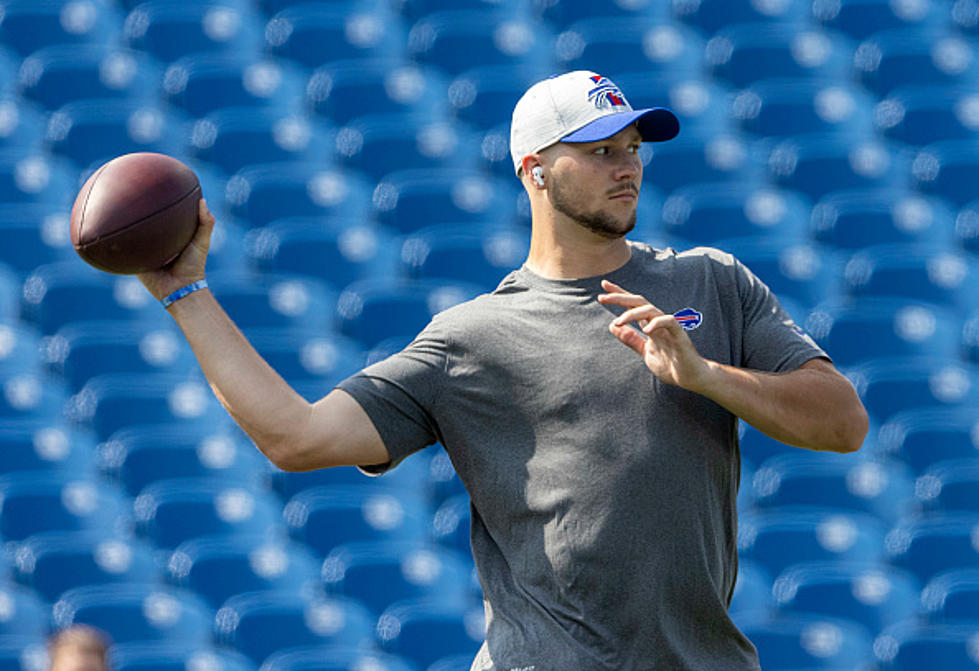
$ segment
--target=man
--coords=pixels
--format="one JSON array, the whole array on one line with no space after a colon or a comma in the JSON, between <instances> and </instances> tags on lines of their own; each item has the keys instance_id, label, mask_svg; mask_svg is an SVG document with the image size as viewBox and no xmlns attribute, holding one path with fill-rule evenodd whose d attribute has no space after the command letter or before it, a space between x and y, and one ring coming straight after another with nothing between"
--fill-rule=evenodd
<instances>
[{"instance_id":1,"label":"man","mask_svg":"<svg viewBox=\"0 0 979 671\"><path fill-rule=\"evenodd\" d=\"M533 223L529 257L494 292L441 313L405 351L370 367L312 405L301 399L260 359L207 291L177 291L168 309L184 331L218 397L265 454L279 467L297 471L349 463L378 473L436 440L444 445L472 498L472 549L486 600L487 639L472 666L476 671L569 670L745 671L759 669L756 651L726 615L736 577L737 416L790 445L841 452L857 451L867 431L867 416L852 387L816 345L791 322L767 288L731 256L709 248L680 253L628 242L624 236L633 228L643 170L637 151L642 140L666 141L678 133L677 119L666 109L633 110L612 82L592 72L572 72L532 86L514 109L510 142L515 171L530 196ZM202 204L200 233L172 268L141 277L157 298L201 278L213 218Z\"/></svg>"}]
</instances>

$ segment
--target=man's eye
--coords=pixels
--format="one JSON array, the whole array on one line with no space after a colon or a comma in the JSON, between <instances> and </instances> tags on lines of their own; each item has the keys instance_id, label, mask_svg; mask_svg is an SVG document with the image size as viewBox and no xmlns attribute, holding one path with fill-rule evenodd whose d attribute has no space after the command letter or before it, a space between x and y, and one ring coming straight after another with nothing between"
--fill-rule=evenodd
<instances>
[{"instance_id":1,"label":"man's eye","mask_svg":"<svg viewBox=\"0 0 979 671\"><path fill-rule=\"evenodd\" d=\"M631 145L629 148L630 153L635 154L639 152L640 146L638 145Z\"/></svg>"},{"instance_id":2,"label":"man's eye","mask_svg":"<svg viewBox=\"0 0 979 671\"><path fill-rule=\"evenodd\" d=\"M599 147L595 149L594 153L598 155L605 155L609 154L608 147Z\"/></svg>"}]
</instances>

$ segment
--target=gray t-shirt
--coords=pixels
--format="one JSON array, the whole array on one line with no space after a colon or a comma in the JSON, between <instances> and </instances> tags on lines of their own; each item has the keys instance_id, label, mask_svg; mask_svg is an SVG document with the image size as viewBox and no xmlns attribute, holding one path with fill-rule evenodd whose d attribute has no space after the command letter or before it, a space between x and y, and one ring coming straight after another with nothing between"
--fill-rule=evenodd
<instances>
[{"instance_id":1,"label":"gray t-shirt","mask_svg":"<svg viewBox=\"0 0 979 671\"><path fill-rule=\"evenodd\" d=\"M370 367L339 385L363 406L383 439L393 462L440 440L471 496L473 552L486 602L488 637L473 666L474 670L746 671L759 668L755 649L730 620L727 611L737 574L736 499L741 468L735 416L705 397L658 381L638 356L608 332L609 322L623 310L598 304L601 277L572 280L546 280L524 267L510 274L495 291L440 313L407 349ZM732 256L707 247L680 253L633 243L631 261L605 277L679 317L701 355L719 362L771 372L791 370L824 353L792 323L768 288Z\"/></svg>"}]
</instances>

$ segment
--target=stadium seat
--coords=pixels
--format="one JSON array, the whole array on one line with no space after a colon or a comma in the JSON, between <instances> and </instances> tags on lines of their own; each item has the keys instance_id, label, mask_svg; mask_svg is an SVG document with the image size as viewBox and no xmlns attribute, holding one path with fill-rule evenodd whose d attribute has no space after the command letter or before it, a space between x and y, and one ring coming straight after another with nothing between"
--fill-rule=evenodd
<instances>
[{"instance_id":1,"label":"stadium seat","mask_svg":"<svg viewBox=\"0 0 979 671\"><path fill-rule=\"evenodd\" d=\"M307 390L314 395L309 400L314 401L326 395L337 383L362 369L366 353L352 341L331 333L317 336L306 333L284 332L274 329L250 329L244 333L250 343L277 372L300 393Z\"/></svg>"},{"instance_id":2,"label":"stadium seat","mask_svg":"<svg viewBox=\"0 0 979 671\"><path fill-rule=\"evenodd\" d=\"M788 671L798 669L811 669L815 671L835 669L855 669L871 658L872 642L871 633L854 621L808 614L758 614L742 620L739 625L743 632L757 648L762 666L767 671Z\"/></svg>"},{"instance_id":3,"label":"stadium seat","mask_svg":"<svg viewBox=\"0 0 979 671\"><path fill-rule=\"evenodd\" d=\"M245 167L228 180L224 196L232 213L252 228L262 227L276 220L295 220L299 223L312 227L315 222L322 227L324 219L336 220L341 215L344 223L366 219L370 212L372 185L368 186L351 175L319 162L276 162L278 163L252 165Z\"/></svg>"},{"instance_id":4,"label":"stadium seat","mask_svg":"<svg viewBox=\"0 0 979 671\"><path fill-rule=\"evenodd\" d=\"M14 323L19 317L20 309L21 279L15 271L0 260L0 320L5 324ZM8 367L12 361L27 363L30 356L25 349L16 347L17 337L9 331L4 337L11 349L3 358L13 357L8 362Z\"/></svg>"},{"instance_id":5,"label":"stadium seat","mask_svg":"<svg viewBox=\"0 0 979 671\"><path fill-rule=\"evenodd\" d=\"M615 76L624 71L644 71L653 76L663 73L692 76L701 72L703 67L704 40L697 31L679 23L655 19L653 15L637 17L595 17L575 22L559 35L555 44L555 55L563 70L590 70L611 78L623 91L636 109L640 106L628 89Z\"/></svg>"},{"instance_id":6,"label":"stadium seat","mask_svg":"<svg viewBox=\"0 0 979 671\"><path fill-rule=\"evenodd\" d=\"M471 556L472 552L470 537L471 518L472 512L468 493L463 492L447 498L439 505L432 519L432 528L434 540L443 545L462 554Z\"/></svg>"},{"instance_id":7,"label":"stadium seat","mask_svg":"<svg viewBox=\"0 0 979 671\"><path fill-rule=\"evenodd\" d=\"M379 2L372 8L358 8L349 3L309 3L299 6L287 7L278 12L267 22L264 33L266 54L292 61L305 68L315 68L334 61L370 58L390 58L399 55L403 49L404 39L400 23L392 20Z\"/></svg>"},{"instance_id":8,"label":"stadium seat","mask_svg":"<svg viewBox=\"0 0 979 671\"><path fill-rule=\"evenodd\" d=\"M956 218L954 226L955 232L955 243L962 248L974 254L979 254L979 201L972 201L962 208Z\"/></svg>"},{"instance_id":9,"label":"stadium seat","mask_svg":"<svg viewBox=\"0 0 979 671\"><path fill-rule=\"evenodd\" d=\"M0 639L8 637L20 636L27 637L46 637L49 631L50 617L50 605L44 602L35 591L12 582L6 581L0 581L0 602L3 606L0 610Z\"/></svg>"},{"instance_id":10,"label":"stadium seat","mask_svg":"<svg viewBox=\"0 0 979 671\"><path fill-rule=\"evenodd\" d=\"M826 562L809 561L789 567L777 577L772 588L777 610L786 613L819 615L851 620L874 632L916 615L918 611L921 586L916 578L908 572L893 568L881 563L856 563L836 561Z\"/></svg>"},{"instance_id":11,"label":"stadium seat","mask_svg":"<svg viewBox=\"0 0 979 671\"><path fill-rule=\"evenodd\" d=\"M766 613L771 612L772 604L771 590L773 582L772 575L759 563L749 559L743 560L739 558L737 581L731 599L728 612L736 624L740 619L753 617L760 613Z\"/></svg>"},{"instance_id":12,"label":"stadium seat","mask_svg":"<svg viewBox=\"0 0 979 671\"><path fill-rule=\"evenodd\" d=\"M161 641L173 646L187 646L206 645L210 640L214 612L192 593L165 586L121 583L108 585L92 585L73 588L62 595L53 608L53 623L57 630L76 624L89 624L102 630L116 643L139 641Z\"/></svg>"},{"instance_id":13,"label":"stadium seat","mask_svg":"<svg viewBox=\"0 0 979 671\"><path fill-rule=\"evenodd\" d=\"M47 643L46 637L39 633L31 635L12 635L8 636L0 635L0 669L7 671L20 671L24 669L43 669L48 662Z\"/></svg>"},{"instance_id":14,"label":"stadium seat","mask_svg":"<svg viewBox=\"0 0 979 671\"><path fill-rule=\"evenodd\" d=\"M872 419L879 423L883 423L900 411L911 408L975 408L979 402L979 367L969 367L958 360L926 357L900 357L894 358L873 359L851 368L848 373Z\"/></svg>"},{"instance_id":15,"label":"stadium seat","mask_svg":"<svg viewBox=\"0 0 979 671\"><path fill-rule=\"evenodd\" d=\"M440 506L450 498L460 494L467 494L465 487L455 469L450 457L441 444L435 444L421 453L427 461L427 474L424 478L426 496L433 506Z\"/></svg>"},{"instance_id":16,"label":"stadium seat","mask_svg":"<svg viewBox=\"0 0 979 671\"><path fill-rule=\"evenodd\" d=\"M0 426L0 473L5 474L23 471L54 471L66 474L94 474L95 441L87 433L75 431L60 420L26 419L19 421L7 419Z\"/></svg>"},{"instance_id":17,"label":"stadium seat","mask_svg":"<svg viewBox=\"0 0 979 671\"><path fill-rule=\"evenodd\" d=\"M495 289L503 278L523 264L529 248L529 239L524 229L505 229L495 226L482 227L441 225L423 229L406 237L401 249L400 267L402 275L409 279L463 282L478 285L488 291Z\"/></svg>"},{"instance_id":18,"label":"stadium seat","mask_svg":"<svg viewBox=\"0 0 979 671\"><path fill-rule=\"evenodd\" d=\"M68 400L68 394L63 384L40 371L25 371L23 372L14 372L4 380L0 397L0 418L5 421L35 420L45 422L55 422L61 419L65 404Z\"/></svg>"},{"instance_id":19,"label":"stadium seat","mask_svg":"<svg viewBox=\"0 0 979 671\"><path fill-rule=\"evenodd\" d=\"M368 647L362 648L332 645L311 645L287 648L271 654L263 663L262 668L266 671L357 671L361 669L376 671L422 671L403 658L393 655L381 653ZM470 668L467 664L466 671Z\"/></svg>"},{"instance_id":20,"label":"stadium seat","mask_svg":"<svg viewBox=\"0 0 979 671\"><path fill-rule=\"evenodd\" d=\"M740 516L738 541L739 557L762 568L773 578L794 565L809 561L875 564L884 560L883 542L888 529L882 520L871 514L823 506L814 506L803 510L793 509L774 509L757 512L742 512Z\"/></svg>"},{"instance_id":21,"label":"stadium seat","mask_svg":"<svg viewBox=\"0 0 979 671\"><path fill-rule=\"evenodd\" d=\"M979 125L979 116L976 112L976 99L973 87L954 87L946 85L921 85L896 88L875 109L875 124L885 137L909 145L919 147L938 142L967 140L973 137Z\"/></svg>"},{"instance_id":22,"label":"stadium seat","mask_svg":"<svg viewBox=\"0 0 979 671\"><path fill-rule=\"evenodd\" d=\"M979 447L979 423L973 410L969 408L935 408L919 409L915 408L903 411L892 416L880 429L877 444L882 453L887 454L909 465L915 475L922 475L932 466L947 460L969 459L976 456L976 451Z\"/></svg>"},{"instance_id":23,"label":"stadium seat","mask_svg":"<svg viewBox=\"0 0 979 671\"><path fill-rule=\"evenodd\" d=\"M460 655L449 655L438 660L428 667L427 671L467 671L471 668L471 664L473 660L473 655L469 654L462 654Z\"/></svg>"},{"instance_id":24,"label":"stadium seat","mask_svg":"<svg viewBox=\"0 0 979 671\"><path fill-rule=\"evenodd\" d=\"M483 608L468 608L449 604L439 600L434 601L418 600L398 603L386 609L377 622L377 636L382 649L405 657L423 669L444 657L457 654L470 654L474 657L485 637L485 626Z\"/></svg>"},{"instance_id":25,"label":"stadium seat","mask_svg":"<svg viewBox=\"0 0 979 671\"><path fill-rule=\"evenodd\" d=\"M954 214L946 202L934 197L925 197L901 188L861 189L829 193L816 201L811 213L811 234L815 240L840 249L857 250L876 245L901 244L920 248L949 249L952 243L951 234L954 227Z\"/></svg>"},{"instance_id":26,"label":"stadium seat","mask_svg":"<svg viewBox=\"0 0 979 671\"><path fill-rule=\"evenodd\" d=\"M853 61L857 79L865 88L880 98L886 96L899 87L918 85L931 85L975 87L977 78L970 64L976 58L974 46L967 40L953 34L936 35L924 37L920 29L907 29L874 34L860 45L855 52Z\"/></svg>"},{"instance_id":27,"label":"stadium seat","mask_svg":"<svg viewBox=\"0 0 979 671\"><path fill-rule=\"evenodd\" d=\"M979 622L979 569L971 567L941 573L926 585L921 596L922 607L929 621L936 624L965 624Z\"/></svg>"},{"instance_id":28,"label":"stadium seat","mask_svg":"<svg viewBox=\"0 0 979 671\"><path fill-rule=\"evenodd\" d=\"M520 65L498 65L494 66L477 67L462 73L453 79L447 89L447 98L454 117L463 123L483 131L487 131L508 120L511 116L514 106L526 89L547 75L544 71Z\"/></svg>"},{"instance_id":29,"label":"stadium seat","mask_svg":"<svg viewBox=\"0 0 979 671\"><path fill-rule=\"evenodd\" d=\"M933 625L923 624L916 620L910 620L892 626L883 631L874 642L874 653L881 671L917 671L928 668L955 669L975 668L977 656L974 651L975 625Z\"/></svg>"},{"instance_id":30,"label":"stadium seat","mask_svg":"<svg viewBox=\"0 0 979 671\"><path fill-rule=\"evenodd\" d=\"M962 330L962 343L963 355L965 359L973 363L979 363L979 311L974 311L966 320Z\"/></svg>"},{"instance_id":31,"label":"stadium seat","mask_svg":"<svg viewBox=\"0 0 979 671\"><path fill-rule=\"evenodd\" d=\"M611 2L598 4L584 0L549 0L545 2L533 3L534 17L535 21L543 21L559 29L564 29L579 21L598 18L609 18L630 19L641 22L647 22L652 19L660 21L667 21L671 18L668 6L651 0L615 0Z\"/></svg>"},{"instance_id":32,"label":"stadium seat","mask_svg":"<svg viewBox=\"0 0 979 671\"><path fill-rule=\"evenodd\" d=\"M673 14L681 21L697 29L705 35L712 35L728 26L739 24L768 23L778 26L787 31L799 29L808 25L810 17L810 3L805 0L792 0L767 4L763 3L733 3L722 0L699 0L694 2L678 2L673 4Z\"/></svg>"},{"instance_id":33,"label":"stadium seat","mask_svg":"<svg viewBox=\"0 0 979 671\"><path fill-rule=\"evenodd\" d=\"M306 548L298 544L260 537L215 535L204 537L192 538L180 544L171 555L167 567L167 578L173 585L195 592L214 608L218 608L232 596L246 592L270 590L294 594L313 593L319 585L319 565Z\"/></svg>"},{"instance_id":34,"label":"stadium seat","mask_svg":"<svg viewBox=\"0 0 979 671\"><path fill-rule=\"evenodd\" d=\"M839 366L851 366L872 358L927 355L940 358L953 359L959 355L962 321L956 313L942 307L908 299L871 298L848 302L832 301L817 307L806 320L805 329Z\"/></svg>"},{"instance_id":35,"label":"stadium seat","mask_svg":"<svg viewBox=\"0 0 979 671\"><path fill-rule=\"evenodd\" d=\"M229 417L225 426L210 424L204 427L171 423L134 425L116 431L97 447L98 468L106 476L121 483L129 496L135 496L150 484L166 479L203 477L213 481L219 480L240 486L260 485L268 463L265 458L250 441L233 426Z\"/></svg>"},{"instance_id":36,"label":"stadium seat","mask_svg":"<svg viewBox=\"0 0 979 671\"><path fill-rule=\"evenodd\" d=\"M0 495L4 504L0 513L0 537L7 541L22 541L35 534L52 531L74 531L89 530L102 533L123 532L130 519L129 501L122 493L93 478L82 475L37 471L9 473L0 477Z\"/></svg>"},{"instance_id":37,"label":"stadium seat","mask_svg":"<svg viewBox=\"0 0 979 671\"><path fill-rule=\"evenodd\" d=\"M685 73L681 67L679 73L669 70L659 73L630 70L615 74L614 81L626 94L634 108L667 107L678 116L682 137L689 135L706 138L735 132L735 128L731 121L730 104L731 89L727 85L704 78L698 73Z\"/></svg>"},{"instance_id":38,"label":"stadium seat","mask_svg":"<svg viewBox=\"0 0 979 671\"><path fill-rule=\"evenodd\" d=\"M979 552L974 541L979 525L979 516L974 511L965 513L959 512L936 513L927 517L909 518L893 528L884 541L890 564L912 571L923 585L939 574L949 570L972 567L977 564Z\"/></svg>"},{"instance_id":39,"label":"stadium seat","mask_svg":"<svg viewBox=\"0 0 979 671\"><path fill-rule=\"evenodd\" d=\"M809 134L836 134L857 141L871 139L875 130L874 121L875 99L858 88L840 80L780 79L765 79L754 83L736 94L731 103L732 114L741 131L761 137L780 137Z\"/></svg>"},{"instance_id":40,"label":"stadium seat","mask_svg":"<svg viewBox=\"0 0 979 671\"><path fill-rule=\"evenodd\" d=\"M129 12L121 32L122 39L130 48L147 52L163 63L170 63L187 54L219 53L234 54L257 53L261 45L260 27L252 20L253 15L235 3L218 0L206 0L201 2L181 3L161 1L141 3Z\"/></svg>"},{"instance_id":41,"label":"stadium seat","mask_svg":"<svg viewBox=\"0 0 979 671\"><path fill-rule=\"evenodd\" d=\"M428 538L431 515L420 496L416 498L407 495L403 489L386 487L379 483L369 483L362 485L322 485L302 490L290 499L282 514L292 538L309 546L318 557L324 557L338 545L352 542L385 540L422 542Z\"/></svg>"},{"instance_id":42,"label":"stadium seat","mask_svg":"<svg viewBox=\"0 0 979 671\"><path fill-rule=\"evenodd\" d=\"M416 63L440 69L450 76L456 76L477 66L500 65L542 65L548 62L551 37L546 25L529 23L519 15L492 8L488 9L454 9L428 14L415 23L408 33L405 54Z\"/></svg>"},{"instance_id":43,"label":"stadium seat","mask_svg":"<svg viewBox=\"0 0 979 671\"><path fill-rule=\"evenodd\" d=\"M47 119L45 111L23 99L16 89L18 72L19 59L11 57L10 61L6 60L8 55L0 45L0 151L15 149L22 151L38 151L40 147Z\"/></svg>"},{"instance_id":44,"label":"stadium seat","mask_svg":"<svg viewBox=\"0 0 979 671\"><path fill-rule=\"evenodd\" d=\"M778 242L784 246L803 242L808 225L809 205L795 194L766 188L750 189L743 184L721 183L700 183L673 190L664 203L662 213L664 232L697 245L716 245L718 241L729 238L750 237Z\"/></svg>"},{"instance_id":45,"label":"stadium seat","mask_svg":"<svg viewBox=\"0 0 979 671\"><path fill-rule=\"evenodd\" d=\"M117 16L112 6L88 1L76 2L69 0L32 0L28 2L17 2L5 3L3 21L0 25L0 43L10 47L22 56L26 56L42 47L58 44L84 45L109 43L118 30Z\"/></svg>"},{"instance_id":46,"label":"stadium seat","mask_svg":"<svg viewBox=\"0 0 979 671\"><path fill-rule=\"evenodd\" d=\"M912 166L912 187L923 194L933 195L947 200L957 207L964 207L976 198L972 187L979 176L979 159L976 152L979 147L979 141L974 137L960 141L946 141L933 144L921 149L915 157Z\"/></svg>"},{"instance_id":47,"label":"stadium seat","mask_svg":"<svg viewBox=\"0 0 979 671\"><path fill-rule=\"evenodd\" d=\"M69 209L76 192L75 173L65 160L49 155L42 148L37 151L31 147L11 147L0 149L0 202L5 207L27 204L36 204L44 207Z\"/></svg>"},{"instance_id":48,"label":"stadium seat","mask_svg":"<svg viewBox=\"0 0 979 671\"><path fill-rule=\"evenodd\" d=\"M21 95L38 103L48 111L53 111L74 100L84 98L141 100L149 102L157 95L156 87L161 75L159 68L141 53L127 50L110 49L103 45L55 45L42 48L25 58L20 70L19 83Z\"/></svg>"},{"instance_id":49,"label":"stadium seat","mask_svg":"<svg viewBox=\"0 0 979 671\"><path fill-rule=\"evenodd\" d=\"M274 653L302 646L337 646L366 648L373 640L373 620L366 608L355 601L340 598L318 599L273 590L247 593L231 597L218 612L215 619L215 631L218 642L242 653L259 666Z\"/></svg>"},{"instance_id":50,"label":"stadium seat","mask_svg":"<svg viewBox=\"0 0 979 671\"><path fill-rule=\"evenodd\" d=\"M62 261L78 262L70 243L68 203L62 208L56 204L59 198L55 196L52 203L25 203L0 205L0 233L6 242L0 252L0 264L5 264L24 277L39 266Z\"/></svg>"},{"instance_id":51,"label":"stadium seat","mask_svg":"<svg viewBox=\"0 0 979 671\"><path fill-rule=\"evenodd\" d=\"M329 332L333 324L333 312L337 298L334 290L310 277L290 274L251 274L232 271L210 273L209 282L212 291L238 326L244 330L267 327L287 330L304 331L318 335Z\"/></svg>"},{"instance_id":52,"label":"stadium seat","mask_svg":"<svg viewBox=\"0 0 979 671\"><path fill-rule=\"evenodd\" d=\"M962 459L941 461L932 466L916 480L915 495L925 512L966 512L979 513L979 459L971 456Z\"/></svg>"},{"instance_id":53,"label":"stadium seat","mask_svg":"<svg viewBox=\"0 0 979 671\"><path fill-rule=\"evenodd\" d=\"M746 189L759 186L763 176L763 163L755 157L753 148L739 135L728 134L712 135L685 134L682 130L680 136L671 141L655 145L652 149L652 155L644 170L644 186L649 185L665 193L696 183L713 183L726 182L744 185Z\"/></svg>"},{"instance_id":54,"label":"stadium seat","mask_svg":"<svg viewBox=\"0 0 979 671\"><path fill-rule=\"evenodd\" d=\"M871 138L857 142L845 137L825 133L820 134L793 136L773 144L766 160L770 179L783 188L797 190L814 201L837 191L863 189L905 188L910 169L907 157L894 146Z\"/></svg>"},{"instance_id":55,"label":"stadium seat","mask_svg":"<svg viewBox=\"0 0 979 671\"><path fill-rule=\"evenodd\" d=\"M0 319L0 374L6 379L18 374L39 374L43 369L42 339L37 331L18 322L15 303ZM16 284L16 280L12 273L8 275L4 273L0 276L9 281L12 285ZM0 266L0 274L4 267Z\"/></svg>"},{"instance_id":56,"label":"stadium seat","mask_svg":"<svg viewBox=\"0 0 979 671\"><path fill-rule=\"evenodd\" d=\"M757 508L765 511L802 506L819 506L840 511L858 512L875 515L889 523L895 523L913 504L913 479L903 463L857 459L847 455L825 454L798 451L770 458L756 470L752 484Z\"/></svg>"},{"instance_id":57,"label":"stadium seat","mask_svg":"<svg viewBox=\"0 0 979 671\"><path fill-rule=\"evenodd\" d=\"M265 60L245 61L240 55L218 54L196 54L180 58L167 68L162 80L162 91L168 102L196 119L222 108L245 107L257 107L275 109L288 113L298 111L305 87L305 78L288 63Z\"/></svg>"},{"instance_id":58,"label":"stadium seat","mask_svg":"<svg viewBox=\"0 0 979 671\"><path fill-rule=\"evenodd\" d=\"M810 29L788 30L778 24L756 23L728 26L718 31L707 44L705 49L706 69L711 77L724 81L735 87L742 88L760 80L779 78L831 80L841 82L848 81L853 53L853 48L849 41L835 33Z\"/></svg>"},{"instance_id":59,"label":"stadium seat","mask_svg":"<svg viewBox=\"0 0 979 671\"><path fill-rule=\"evenodd\" d=\"M383 279L379 281L367 280L353 283L344 290L339 299L337 311L339 319L338 329L343 335L352 338L366 348L370 348L389 338L397 336L413 336L421 332L435 314L454 305L473 298L482 292L480 287L469 284L418 280L392 283Z\"/></svg>"},{"instance_id":60,"label":"stadium seat","mask_svg":"<svg viewBox=\"0 0 979 671\"><path fill-rule=\"evenodd\" d=\"M114 644L109 651L112 668L116 671L181 671L192 668L208 669L214 671L255 671L257 667L251 660L238 653L217 646L199 645L187 647L164 642L140 642Z\"/></svg>"},{"instance_id":61,"label":"stadium seat","mask_svg":"<svg viewBox=\"0 0 979 671\"><path fill-rule=\"evenodd\" d=\"M281 518L282 507L277 498L259 490L246 490L239 485L206 478L176 478L152 483L142 490L133 503L136 532L162 549L174 549L181 543L190 539L220 534L274 538L284 534Z\"/></svg>"},{"instance_id":62,"label":"stadium seat","mask_svg":"<svg viewBox=\"0 0 979 671\"><path fill-rule=\"evenodd\" d=\"M30 536L19 546L16 556L16 576L18 581L34 590L49 603L54 603L62 593L72 588L86 585L130 583L151 585L161 583L163 576L152 548L145 544L120 536L89 531L40 533Z\"/></svg>"},{"instance_id":63,"label":"stadium seat","mask_svg":"<svg viewBox=\"0 0 979 671\"><path fill-rule=\"evenodd\" d=\"M945 24L947 18L941 6L930 2L910 2L896 3L889 0L843 0L813 3L812 15L822 26L842 33L856 40L862 40L880 32L904 29L916 29L923 38Z\"/></svg>"}]
</instances>

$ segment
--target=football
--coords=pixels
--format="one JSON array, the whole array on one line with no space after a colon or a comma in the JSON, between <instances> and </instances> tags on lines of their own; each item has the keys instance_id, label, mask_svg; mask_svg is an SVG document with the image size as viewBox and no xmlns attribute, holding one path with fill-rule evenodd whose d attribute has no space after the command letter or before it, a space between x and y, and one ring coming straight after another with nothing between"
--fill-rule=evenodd
<instances>
[{"instance_id":1,"label":"football","mask_svg":"<svg viewBox=\"0 0 979 671\"><path fill-rule=\"evenodd\" d=\"M81 258L94 267L113 274L135 274L156 270L165 266L180 254L193 237L198 223L198 205L202 189L196 174L183 162L165 154L142 152L119 156L100 166L86 181L77 195L70 215L70 234L73 247Z\"/></svg>"}]
</instances>

